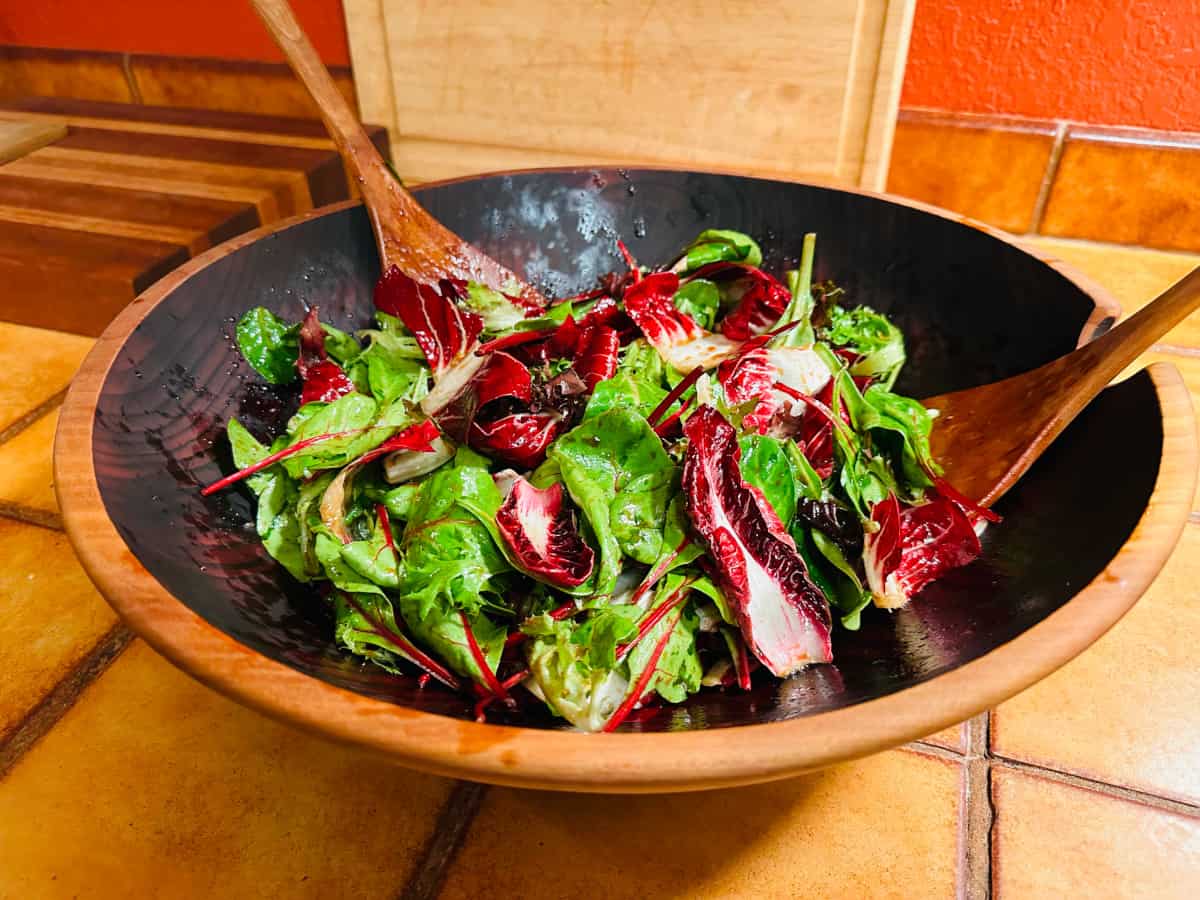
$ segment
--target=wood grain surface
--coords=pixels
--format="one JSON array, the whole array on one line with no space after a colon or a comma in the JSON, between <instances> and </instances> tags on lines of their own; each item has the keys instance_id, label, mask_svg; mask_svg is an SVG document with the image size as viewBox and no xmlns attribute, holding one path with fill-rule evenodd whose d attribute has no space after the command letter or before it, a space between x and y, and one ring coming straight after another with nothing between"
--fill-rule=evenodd
<instances>
[{"instance_id":1,"label":"wood grain surface","mask_svg":"<svg viewBox=\"0 0 1200 900\"><path fill-rule=\"evenodd\" d=\"M364 217L340 225L330 218L348 209L236 239L183 266L120 315L90 354L64 405L56 448L55 478L66 525L85 568L129 624L161 652L206 683L266 712L430 771L507 784L587 791L670 791L763 781L868 754L956 722L997 703L1052 671L1089 645L1130 607L1166 560L1186 520L1196 479L1196 435L1189 395L1174 368L1159 365L1099 398L1096 413L1064 434L1059 459L1045 462L1022 493L1010 494L1007 524L992 537L1047 549L1058 534L1055 560L1080 561L1104 542L1121 535L1093 574L1070 584L1069 592L986 652L960 657L964 644L977 639L990 579L1046 577L1043 590L1063 591L1059 573L1002 554L984 579L969 582L973 628L950 628L946 606L927 602L894 623L921 645L920 659L955 658L932 677L910 679L902 689L829 705L822 694L796 696L781 712L776 699L755 697L757 713L736 728L713 727L737 697L708 699L708 727L693 712L685 730L600 736L475 722L435 712L435 695L403 701L333 681L294 610L269 640L297 649L285 659L260 650L245 621L234 631L172 595L143 538L122 538L108 512L119 494L139 485L116 470L133 462L96 441L124 440L111 412L135 402L159 425L137 434L158 434L156 445L172 459L169 477L190 485L213 467L207 447L210 397L226 396L224 358L184 361L169 387L177 399L159 402L155 375L140 387L129 366L166 364L170 349L159 336L173 315L188 333L202 325L188 296L212 296L206 284L241 279L240 293L260 295L280 284L268 270L284 242L305 259L310 243L327 254L314 272L341 272L335 234L355 247L370 240ZM819 218L829 214L822 204L875 204L883 201L776 184L745 209L770 214L769 196L783 209ZM1092 445L1097 438L1138 461L1138 477L1124 480L1101 502L1084 479L1085 469L1106 464ZM968 247L979 237L949 221L928 221L895 203L885 217L898 217L870 240L875 244L915 240L915 224L955 230ZM121 514L122 528L172 534L156 517L207 515L181 487L145 520ZM462 205L461 191L505 186L520 195L521 183L498 178L426 192L422 203ZM662 204L671 173L632 173L639 203ZM853 657L843 655L837 668L821 668L825 693L834 696L859 677ZM1107 504L1085 534L1065 532L1054 516L1076 516L1091 501ZM1040 601L1036 591L1004 606L1010 619ZM1010 274L1017 260L996 247L995 275ZM351 305L370 284L367 270L341 298ZM855 254L854 241L869 238L852 230L834 256ZM222 617L242 617L248 610L222 602ZM1092 316L1076 311L1075 328L1089 329ZM730 178L730 187L755 194L752 184ZM711 181L706 202L717 202L722 191ZM171 414L161 403L176 403L191 413ZM201 379L206 393L178 389ZM161 464L137 470L158 479ZM1111 517L1133 514L1127 529ZM939 346L936 333L918 339Z\"/></svg>"},{"instance_id":2,"label":"wood grain surface","mask_svg":"<svg viewBox=\"0 0 1200 900\"><path fill-rule=\"evenodd\" d=\"M22 153L0 169L0 229L27 229L0 249L0 271L8 278L0 302L0 314L11 321L96 335L139 292L186 258L251 228L353 196L345 168L319 122L285 117L38 97L0 102L0 131L32 129L58 138L45 146L24 141ZM368 137L386 150L386 132L373 126Z\"/></svg>"},{"instance_id":3,"label":"wood grain surface","mask_svg":"<svg viewBox=\"0 0 1200 900\"><path fill-rule=\"evenodd\" d=\"M518 3L404 2L400 0L347 0L345 5L360 106L391 129L398 171L406 180L429 181L480 171L573 163L627 165L647 163L717 167L764 174L825 179L881 190L885 179L914 3L910 0L830 0L804 4L742 0L715 7L695 1L667 6L620 1L559 4L527 0ZM731 28L755 37L745 44L732 39Z\"/></svg>"},{"instance_id":4,"label":"wood grain surface","mask_svg":"<svg viewBox=\"0 0 1200 900\"><path fill-rule=\"evenodd\" d=\"M32 151L58 140L66 135L67 129L64 125L30 121L1 121L0 126L0 164L16 159Z\"/></svg>"}]
</instances>

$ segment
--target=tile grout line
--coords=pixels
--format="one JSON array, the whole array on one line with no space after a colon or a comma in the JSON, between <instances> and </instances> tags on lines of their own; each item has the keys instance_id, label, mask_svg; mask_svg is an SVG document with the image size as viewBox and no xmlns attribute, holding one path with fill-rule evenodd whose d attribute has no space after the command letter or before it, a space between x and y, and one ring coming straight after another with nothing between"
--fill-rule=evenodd
<instances>
[{"instance_id":1,"label":"tile grout line","mask_svg":"<svg viewBox=\"0 0 1200 900\"><path fill-rule=\"evenodd\" d=\"M958 883L957 897L961 900L989 900L991 893L992 834L994 818L990 787L990 761L988 753L990 728L988 711L977 715L966 722L967 749L962 772L962 809L960 816Z\"/></svg>"},{"instance_id":2,"label":"tile grout line","mask_svg":"<svg viewBox=\"0 0 1200 900\"><path fill-rule=\"evenodd\" d=\"M6 518L51 530L60 532L64 530L63 522L59 513L27 507L4 500L0 500L0 518Z\"/></svg>"},{"instance_id":3,"label":"tile grout line","mask_svg":"<svg viewBox=\"0 0 1200 900\"><path fill-rule=\"evenodd\" d=\"M23 717L9 736L0 743L0 779L7 775L20 758L48 733L73 706L85 689L105 671L133 639L133 635L121 622L113 626L49 693Z\"/></svg>"},{"instance_id":4,"label":"tile grout line","mask_svg":"<svg viewBox=\"0 0 1200 900\"><path fill-rule=\"evenodd\" d=\"M964 760L963 754L959 751L923 740L915 740L898 748L960 763Z\"/></svg>"},{"instance_id":5,"label":"tile grout line","mask_svg":"<svg viewBox=\"0 0 1200 900\"><path fill-rule=\"evenodd\" d=\"M69 388L65 387L60 390L25 413L9 425L0 431L0 446L14 438L45 416L62 403Z\"/></svg>"},{"instance_id":6,"label":"tile grout line","mask_svg":"<svg viewBox=\"0 0 1200 900\"><path fill-rule=\"evenodd\" d=\"M1068 127L1067 122L1061 121L1057 123L1053 142L1031 217L1031 224L1027 234L1036 236L1040 233L1053 184L1056 178L1065 143L1065 139Z\"/></svg>"},{"instance_id":7,"label":"tile grout line","mask_svg":"<svg viewBox=\"0 0 1200 900\"><path fill-rule=\"evenodd\" d=\"M489 789L488 785L460 780L455 786L438 814L432 834L419 854L417 863L413 873L399 895L399 900L432 900L439 896L446 878Z\"/></svg>"},{"instance_id":8,"label":"tile grout line","mask_svg":"<svg viewBox=\"0 0 1200 900\"><path fill-rule=\"evenodd\" d=\"M1084 790L1193 818L1200 818L1200 805L1172 799L1137 789L1122 786L999 755L992 757L1003 768Z\"/></svg>"}]
</instances>

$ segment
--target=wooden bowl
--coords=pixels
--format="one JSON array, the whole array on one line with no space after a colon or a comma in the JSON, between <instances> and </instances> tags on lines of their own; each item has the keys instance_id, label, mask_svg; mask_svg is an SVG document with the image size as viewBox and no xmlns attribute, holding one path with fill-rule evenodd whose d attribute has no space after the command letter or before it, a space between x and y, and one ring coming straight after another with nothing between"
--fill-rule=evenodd
<instances>
[{"instance_id":1,"label":"wooden bowl","mask_svg":"<svg viewBox=\"0 0 1200 900\"><path fill-rule=\"evenodd\" d=\"M1168 558L1190 510L1197 456L1190 398L1174 368L1157 365L1104 392L998 506L1005 520L985 533L983 558L932 586L902 611L865 614L862 631L835 633L835 661L781 682L762 678L750 692L707 692L609 735L575 734L545 715L502 724L476 724L468 698L360 663L333 647L331 623L310 589L294 583L266 556L252 530L250 500L240 489L201 499L197 489L232 468L222 426L232 414L263 431L280 426L296 403L293 393L267 387L239 358L231 337L234 320L247 308L262 304L293 320L309 302L343 329L367 323L378 265L365 211L346 203L241 237L195 259L155 285L114 320L85 362L63 408L55 452L56 483L67 531L90 577L133 629L184 670L235 699L318 732L385 753L400 763L442 774L512 785L610 792L687 790L769 780L871 753L934 732L1000 702L1056 669L1097 639L1133 604ZM729 175L650 170L558 170L485 176L424 187L419 198L444 223L553 294L576 293L619 264L613 238L623 237L640 261L657 264L706 226L740 229L761 239L769 270L795 263L804 231L818 231L817 277L836 279L852 297L894 315L907 337L911 357L898 388L917 397L964 388L1033 368L1107 328L1118 309L1103 291L1053 261L1039 259L987 227L895 198Z\"/></svg>"}]
</instances>

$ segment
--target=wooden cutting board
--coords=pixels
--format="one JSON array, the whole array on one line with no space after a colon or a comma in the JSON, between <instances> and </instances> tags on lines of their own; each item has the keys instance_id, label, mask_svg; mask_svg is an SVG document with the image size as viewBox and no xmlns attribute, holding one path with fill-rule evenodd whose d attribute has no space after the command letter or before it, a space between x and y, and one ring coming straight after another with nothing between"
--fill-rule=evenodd
<instances>
[{"instance_id":1,"label":"wooden cutting board","mask_svg":"<svg viewBox=\"0 0 1200 900\"><path fill-rule=\"evenodd\" d=\"M915 0L681 0L667 5L628 0L343 0L362 116L391 128L396 168L404 179L417 181L514 168L579 164L650 164L733 170L882 189L885 182Z\"/></svg>"},{"instance_id":2,"label":"wooden cutting board","mask_svg":"<svg viewBox=\"0 0 1200 900\"><path fill-rule=\"evenodd\" d=\"M28 98L0 104L0 151L5 133L35 129L55 142L27 143L0 170L0 320L97 336L121 308L152 283L191 256L246 230L350 197L351 188L343 166L319 121L56 98ZM369 131L387 154L387 134L377 126Z\"/></svg>"},{"instance_id":3,"label":"wooden cutting board","mask_svg":"<svg viewBox=\"0 0 1200 900\"><path fill-rule=\"evenodd\" d=\"M0 164L8 162L47 145L66 135L67 127L61 124L33 121L0 121Z\"/></svg>"}]
</instances>

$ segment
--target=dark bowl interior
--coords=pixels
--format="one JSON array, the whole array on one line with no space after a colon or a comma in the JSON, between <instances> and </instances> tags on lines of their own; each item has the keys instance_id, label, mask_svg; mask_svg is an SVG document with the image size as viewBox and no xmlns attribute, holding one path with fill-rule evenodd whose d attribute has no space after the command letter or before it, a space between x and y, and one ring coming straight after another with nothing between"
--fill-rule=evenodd
<instances>
[{"instance_id":1,"label":"dark bowl interior","mask_svg":"<svg viewBox=\"0 0 1200 900\"><path fill-rule=\"evenodd\" d=\"M181 284L134 331L107 376L95 416L94 455L102 498L115 527L144 566L165 588L212 625L266 656L345 689L459 719L473 714L468 698L360 663L332 646L330 620L312 589L294 583L262 550L253 532L251 501L240 489L201 499L198 488L232 469L222 427L233 414L261 436L274 433L298 404L294 391L268 387L241 361L230 335L238 315L261 304L296 320L310 303L341 328L367 325L378 264L365 211L357 206L301 222L222 257ZM1095 304L1080 288L1053 269L1001 240L952 220L885 200L824 188L712 174L653 171L588 170L484 177L420 190L420 200L441 221L556 296L587 289L601 273L621 268L613 240L622 237L643 263L660 264L703 227L734 228L759 237L772 271L795 264L804 231L818 231L817 278L834 278L853 299L890 313L905 331L911 357L898 388L919 397L972 386L1025 370L1073 349ZM983 558L942 580L898 613L870 612L860 632L836 631L835 661L780 682L761 677L749 693L706 692L627 727L644 730L694 729L780 720L853 704L904 689L977 658L1043 620L1097 575L1126 539L1147 503L1158 471L1162 434L1159 408L1149 378L1138 377L1108 391L1088 409L998 507L1005 521L987 530ZM509 720L534 727L557 727L555 720L532 707ZM1112 478L1111 459L1121 459L1121 477Z\"/></svg>"}]
</instances>

